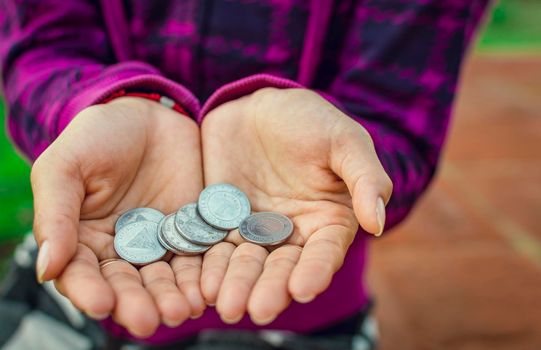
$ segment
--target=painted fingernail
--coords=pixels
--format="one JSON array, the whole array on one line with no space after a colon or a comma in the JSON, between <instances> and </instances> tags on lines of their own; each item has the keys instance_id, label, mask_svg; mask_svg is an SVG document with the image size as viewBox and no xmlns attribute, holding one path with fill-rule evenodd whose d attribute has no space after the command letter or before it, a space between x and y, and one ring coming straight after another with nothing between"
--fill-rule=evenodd
<instances>
[{"instance_id":1,"label":"painted fingernail","mask_svg":"<svg viewBox=\"0 0 541 350\"><path fill-rule=\"evenodd\" d=\"M50 260L49 249L49 243L46 239L42 244L39 250L36 267L37 273L37 279L40 284L44 282L43 277L47 269Z\"/></svg>"},{"instance_id":2,"label":"painted fingernail","mask_svg":"<svg viewBox=\"0 0 541 350\"><path fill-rule=\"evenodd\" d=\"M271 323L276 319L276 315L274 315L265 319L259 319L251 316L251 318L252 322L256 324L256 325L263 326L267 325Z\"/></svg>"},{"instance_id":3,"label":"painted fingernail","mask_svg":"<svg viewBox=\"0 0 541 350\"><path fill-rule=\"evenodd\" d=\"M109 315L108 313L98 314L91 311L87 311L86 314L91 318L95 320L100 321L106 319Z\"/></svg>"},{"instance_id":4,"label":"painted fingernail","mask_svg":"<svg viewBox=\"0 0 541 350\"><path fill-rule=\"evenodd\" d=\"M303 296L299 296L295 297L295 300L299 303L305 304L310 302L315 299L315 295L313 294L311 295Z\"/></svg>"},{"instance_id":5,"label":"painted fingernail","mask_svg":"<svg viewBox=\"0 0 541 350\"><path fill-rule=\"evenodd\" d=\"M376 214L378 225L378 231L375 236L380 237L383 232L386 218L385 205L383 200L382 197L378 197L377 201L376 202Z\"/></svg>"},{"instance_id":6,"label":"painted fingernail","mask_svg":"<svg viewBox=\"0 0 541 350\"><path fill-rule=\"evenodd\" d=\"M220 315L220 317L224 323L229 324L235 324L239 322L242 318L243 316L242 314L238 316L233 318L228 318L222 315Z\"/></svg>"}]
</instances>

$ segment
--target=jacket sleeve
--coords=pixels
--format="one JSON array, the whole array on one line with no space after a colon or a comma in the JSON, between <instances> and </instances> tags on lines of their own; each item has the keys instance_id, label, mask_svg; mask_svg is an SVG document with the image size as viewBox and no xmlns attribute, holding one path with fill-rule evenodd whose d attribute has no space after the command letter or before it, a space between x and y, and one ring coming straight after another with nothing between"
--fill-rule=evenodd
<instances>
[{"instance_id":1,"label":"jacket sleeve","mask_svg":"<svg viewBox=\"0 0 541 350\"><path fill-rule=\"evenodd\" d=\"M342 7L342 12L353 11L353 17L343 39L339 36L328 38L314 85L310 87L366 128L372 137L379 158L394 184L393 195L387 207L386 230L398 223L407 215L434 175L447 129L461 64L476 27L481 19L487 0L429 0L425 1L357 1L358 5L352 8ZM296 82L267 74L257 74L229 84L217 90L203 106L199 119L216 106L264 87L289 88L303 87ZM344 16L334 16L332 21L341 20Z\"/></svg>"},{"instance_id":2,"label":"jacket sleeve","mask_svg":"<svg viewBox=\"0 0 541 350\"><path fill-rule=\"evenodd\" d=\"M336 68L338 73L323 92L324 96L365 127L372 136L379 158L394 184L393 196L387 207L387 229L395 225L405 217L415 202L428 185L434 174L447 130L461 64L476 27L486 6L486 0L432 0L412 2L366 1L355 9L354 19L347 34Z\"/></svg>"},{"instance_id":3,"label":"jacket sleeve","mask_svg":"<svg viewBox=\"0 0 541 350\"><path fill-rule=\"evenodd\" d=\"M0 0L0 61L3 89L8 110L8 127L11 137L23 153L33 161L59 134L78 112L121 89L144 89L163 94L173 99L194 115L199 108L197 99L182 86L162 76L160 72L149 64L135 61L116 63L97 2L86 0Z\"/></svg>"}]
</instances>

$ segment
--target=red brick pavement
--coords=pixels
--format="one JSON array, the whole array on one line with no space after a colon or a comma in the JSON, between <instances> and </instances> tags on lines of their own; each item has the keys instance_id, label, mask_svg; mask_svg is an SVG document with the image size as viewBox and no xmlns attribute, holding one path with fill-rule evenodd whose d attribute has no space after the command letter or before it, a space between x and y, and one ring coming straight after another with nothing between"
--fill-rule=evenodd
<instances>
[{"instance_id":1,"label":"red brick pavement","mask_svg":"<svg viewBox=\"0 0 541 350\"><path fill-rule=\"evenodd\" d=\"M476 54L470 58L464 70L460 95L457 102L451 133L437 178L406 223L382 238L373 241L368 280L377 298L377 315L379 319L383 350L451 350L541 350L541 55L524 56Z\"/></svg>"}]
</instances>

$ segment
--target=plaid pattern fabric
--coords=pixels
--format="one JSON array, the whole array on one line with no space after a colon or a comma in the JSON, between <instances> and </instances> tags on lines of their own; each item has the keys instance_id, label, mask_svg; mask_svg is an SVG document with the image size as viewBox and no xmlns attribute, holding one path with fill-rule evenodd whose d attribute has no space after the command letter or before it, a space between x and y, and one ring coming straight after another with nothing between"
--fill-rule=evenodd
<instances>
[{"instance_id":1,"label":"plaid pattern fabric","mask_svg":"<svg viewBox=\"0 0 541 350\"><path fill-rule=\"evenodd\" d=\"M315 90L368 129L380 158L394 184L393 196L387 208L387 229L404 218L433 176L447 128L462 59L488 0L180 0L176 1L160 0L1 0L0 5L0 54L4 92L9 110L9 132L15 143L31 159L36 159L79 111L122 89L141 90L160 93L174 99L199 121L210 108L240 95L268 85L282 87L303 86ZM339 291L361 285L365 244L358 239L351 248L345 263L329 289L334 297L341 295ZM347 307L357 307L367 301L358 299Z\"/></svg>"},{"instance_id":2,"label":"plaid pattern fabric","mask_svg":"<svg viewBox=\"0 0 541 350\"><path fill-rule=\"evenodd\" d=\"M173 97L195 115L200 111L199 105L222 85L251 75L264 73L293 80L297 79L311 9L326 1L286 0L212 0L157 1L135 0L118 1L60 0L3 0L0 4L0 53L4 91L9 111L9 131L14 141L29 158L35 159L82 108L97 102L109 92L126 87L155 90ZM316 89L367 128L373 137L379 156L396 186L388 211L389 227L400 221L408 212L433 175L448 123L461 61L487 0L338 0L331 4L318 66L308 88ZM102 13L110 2L123 6L132 61L119 62Z\"/></svg>"}]
</instances>

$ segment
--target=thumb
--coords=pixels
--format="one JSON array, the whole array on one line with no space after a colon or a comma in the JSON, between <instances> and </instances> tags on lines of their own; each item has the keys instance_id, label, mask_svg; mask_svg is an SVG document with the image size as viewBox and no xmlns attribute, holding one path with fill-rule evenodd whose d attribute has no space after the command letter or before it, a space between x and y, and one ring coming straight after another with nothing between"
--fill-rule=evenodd
<instances>
[{"instance_id":1,"label":"thumb","mask_svg":"<svg viewBox=\"0 0 541 350\"><path fill-rule=\"evenodd\" d=\"M33 165L31 175L31 181L34 200L34 234L40 248L39 250L36 268L38 281L42 281L57 278L76 252L78 237L78 228L81 204L84 197L84 189L82 180L76 164L67 162L64 158L54 153L54 144L40 156Z\"/></svg>"},{"instance_id":2,"label":"thumb","mask_svg":"<svg viewBox=\"0 0 541 350\"><path fill-rule=\"evenodd\" d=\"M343 179L351 195L354 212L359 223L364 230L377 236L382 234L385 223L385 206L392 194L393 184L377 157L371 137L363 127L353 122L346 128L334 135L331 150L331 167L334 172Z\"/></svg>"}]
</instances>

